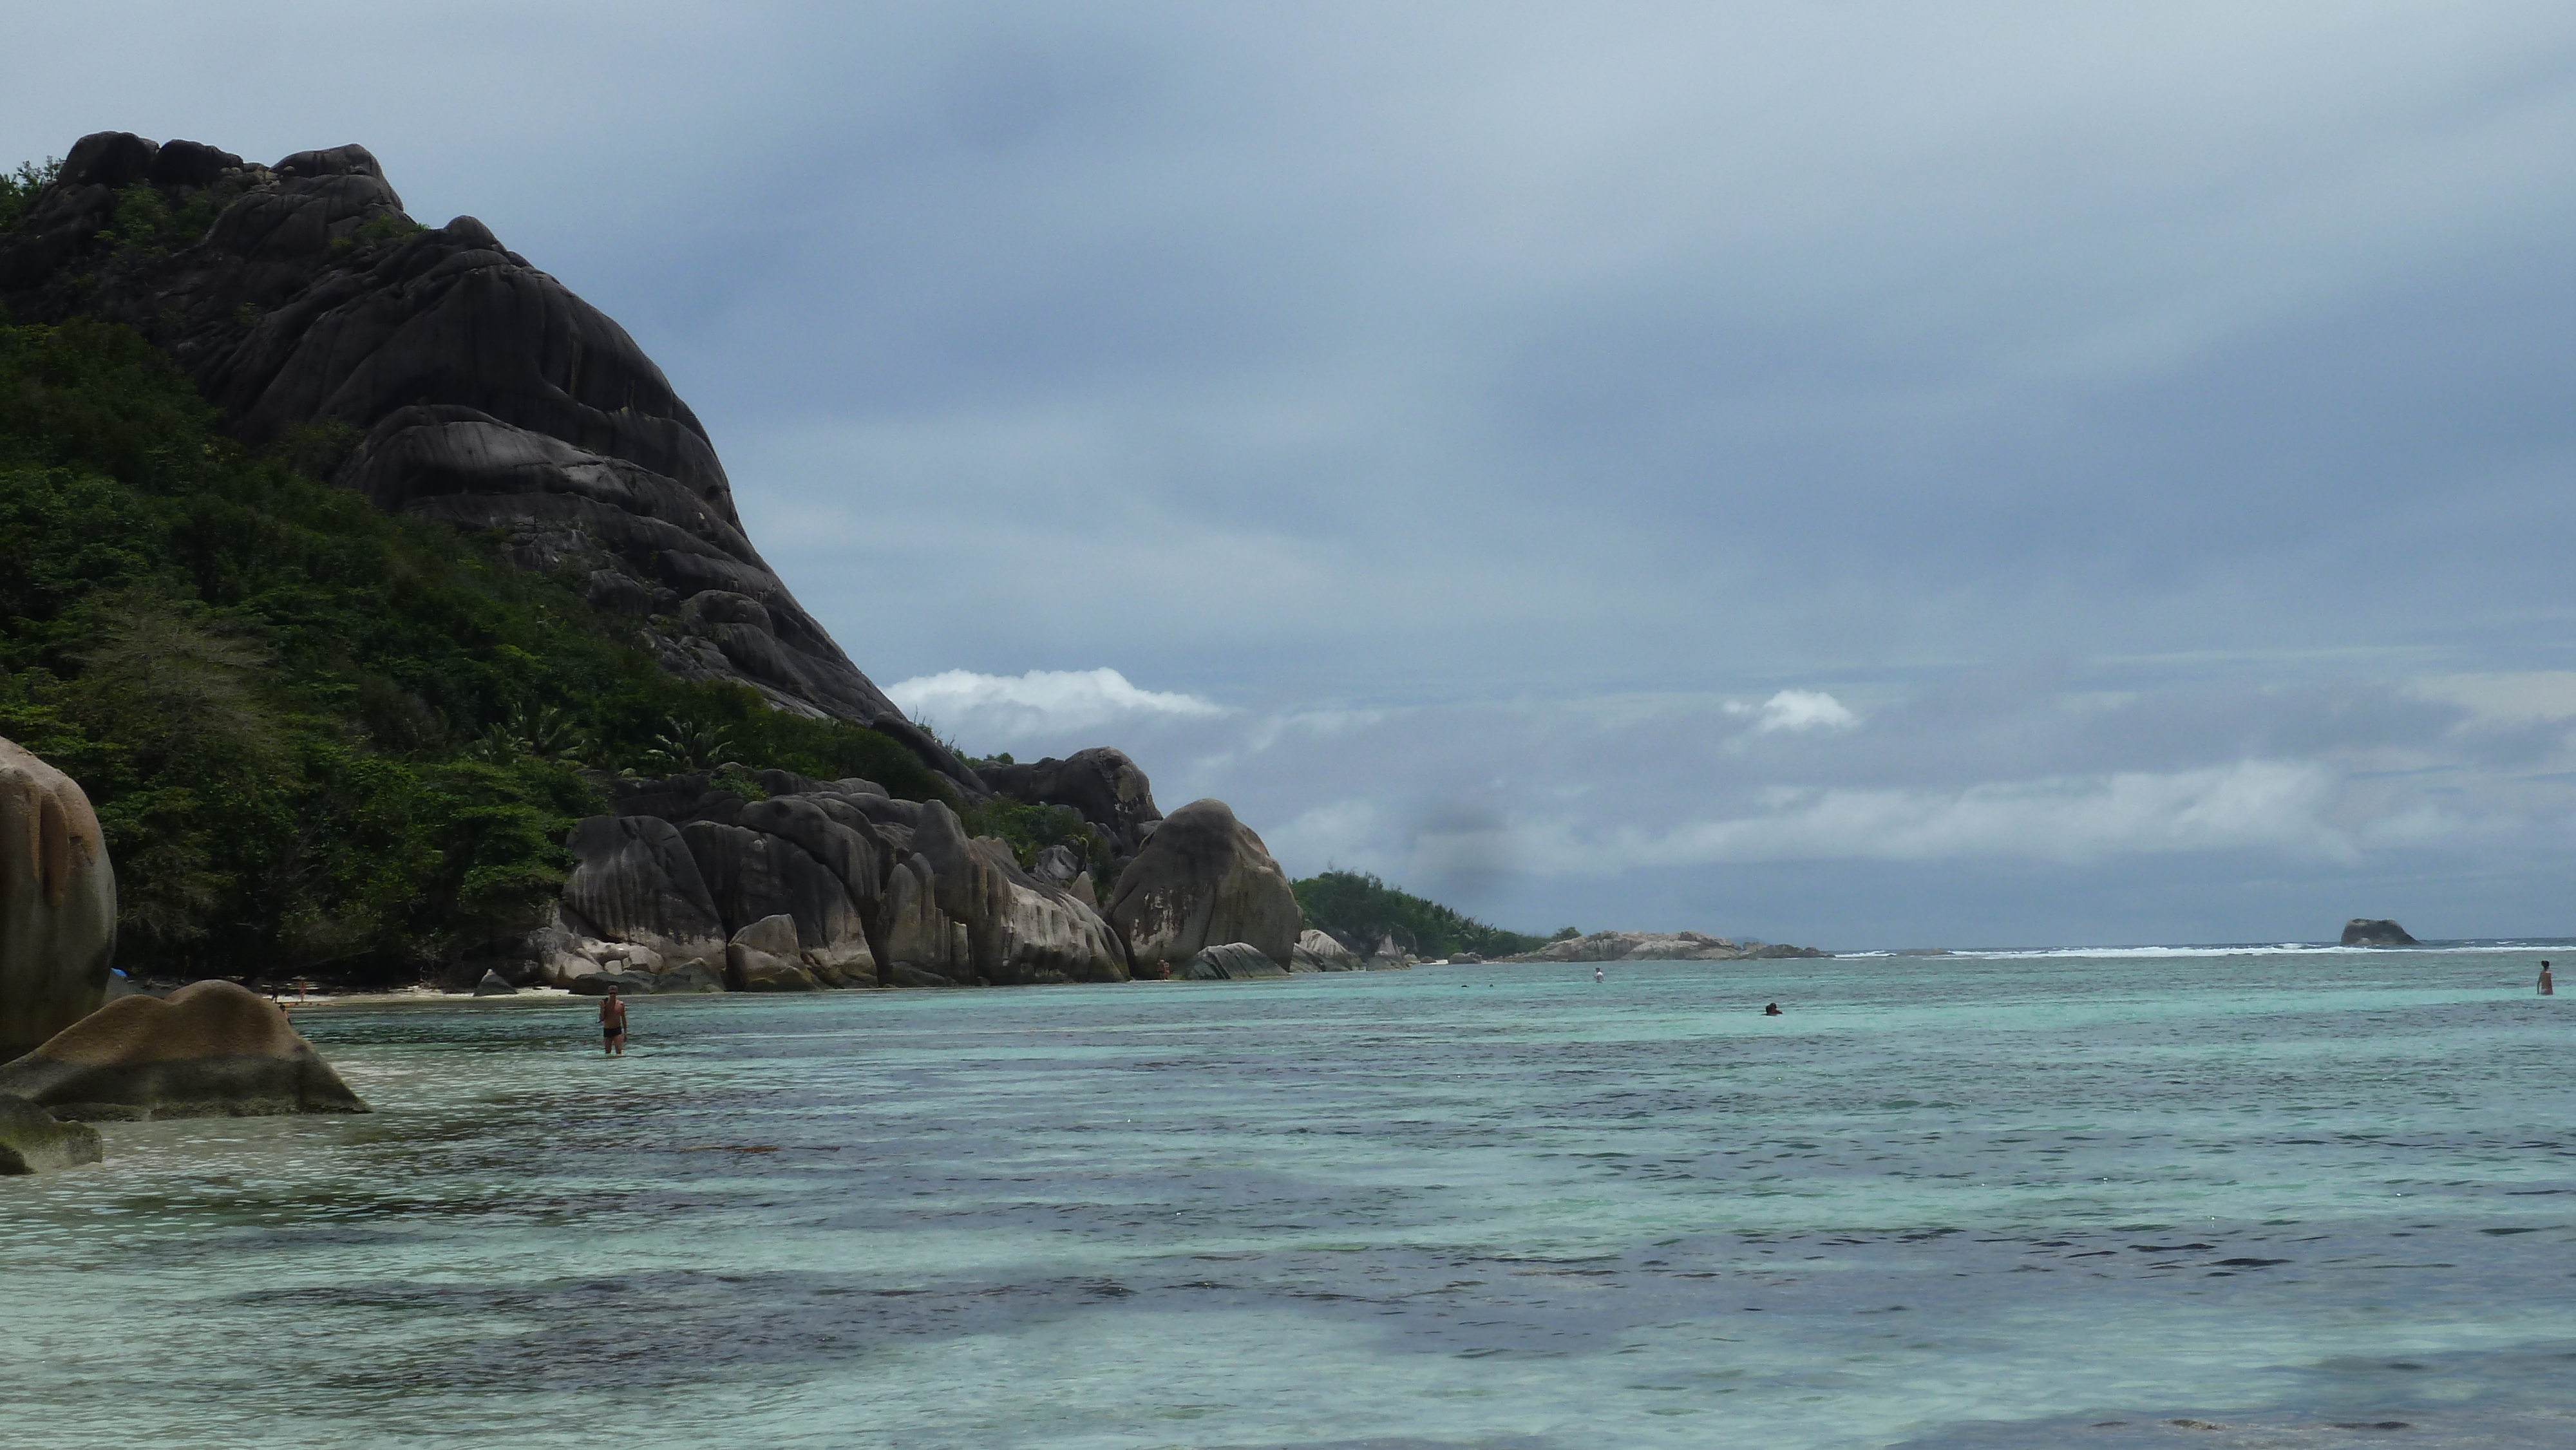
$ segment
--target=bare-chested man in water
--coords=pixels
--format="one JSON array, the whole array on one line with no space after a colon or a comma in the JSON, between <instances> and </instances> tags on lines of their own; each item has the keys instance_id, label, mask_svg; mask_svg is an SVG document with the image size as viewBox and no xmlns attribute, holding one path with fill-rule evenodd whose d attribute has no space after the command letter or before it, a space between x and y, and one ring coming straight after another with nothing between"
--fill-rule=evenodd
<instances>
[{"instance_id":1,"label":"bare-chested man in water","mask_svg":"<svg viewBox=\"0 0 2576 1450\"><path fill-rule=\"evenodd\" d=\"M627 1011L616 987L612 985L601 1002L599 1013L603 1034L603 1050L606 1055L622 1056L627 1024Z\"/></svg>"}]
</instances>

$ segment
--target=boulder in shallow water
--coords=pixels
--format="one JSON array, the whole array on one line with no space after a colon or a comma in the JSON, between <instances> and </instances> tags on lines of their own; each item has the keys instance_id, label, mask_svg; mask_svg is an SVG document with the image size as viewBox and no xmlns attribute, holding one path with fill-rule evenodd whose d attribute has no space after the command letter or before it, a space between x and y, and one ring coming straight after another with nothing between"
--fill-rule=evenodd
<instances>
[{"instance_id":1,"label":"boulder in shallow water","mask_svg":"<svg viewBox=\"0 0 2576 1450\"><path fill-rule=\"evenodd\" d=\"M191 984L162 999L138 995L111 1002L0 1069L0 1094L21 1096L60 1118L99 1120L370 1111L298 1032L280 1006L231 982L209 980Z\"/></svg>"},{"instance_id":2,"label":"boulder in shallow water","mask_svg":"<svg viewBox=\"0 0 2576 1450\"><path fill-rule=\"evenodd\" d=\"M472 991L475 997L491 997L517 994L518 989L496 971L487 970Z\"/></svg>"},{"instance_id":3,"label":"boulder in shallow water","mask_svg":"<svg viewBox=\"0 0 2576 1450\"><path fill-rule=\"evenodd\" d=\"M2340 944L2347 946L2419 946L2419 942L2394 920L2354 918L2348 921L2342 932Z\"/></svg>"},{"instance_id":4,"label":"boulder in shallow water","mask_svg":"<svg viewBox=\"0 0 2576 1450\"><path fill-rule=\"evenodd\" d=\"M102 1143L96 1130L83 1123L60 1121L37 1105L21 1097L0 1095L0 1175L25 1175L102 1161Z\"/></svg>"},{"instance_id":5,"label":"boulder in shallow water","mask_svg":"<svg viewBox=\"0 0 2576 1450\"><path fill-rule=\"evenodd\" d=\"M1288 970L1255 945L1237 942L1206 947L1172 968L1172 977L1177 980L1244 980L1288 976Z\"/></svg>"},{"instance_id":6,"label":"boulder in shallow water","mask_svg":"<svg viewBox=\"0 0 2576 1450\"><path fill-rule=\"evenodd\" d=\"M105 999L115 941L116 907L115 881L94 811L77 782L36 756L0 738L0 1060L22 1053L98 1009Z\"/></svg>"}]
</instances>

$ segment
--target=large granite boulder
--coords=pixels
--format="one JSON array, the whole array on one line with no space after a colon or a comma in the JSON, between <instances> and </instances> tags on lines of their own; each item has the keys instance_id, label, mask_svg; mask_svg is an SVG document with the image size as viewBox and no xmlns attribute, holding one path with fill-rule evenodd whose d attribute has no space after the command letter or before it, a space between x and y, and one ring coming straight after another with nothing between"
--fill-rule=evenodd
<instances>
[{"instance_id":1,"label":"large granite boulder","mask_svg":"<svg viewBox=\"0 0 2576 1450\"><path fill-rule=\"evenodd\" d=\"M977 768L980 777L992 790L1027 803L1070 807L1104 831L1118 856L1132 856L1139 848L1152 823L1162 818L1152 799L1150 781L1128 756L1115 749L1095 747L1062 759L1050 757L1031 764L982 763Z\"/></svg>"},{"instance_id":2,"label":"large granite boulder","mask_svg":"<svg viewBox=\"0 0 2576 1450\"><path fill-rule=\"evenodd\" d=\"M616 951L568 944L569 960L549 959L556 985L569 985L568 978L604 968L609 958L658 970L692 963L723 970L729 933L693 854L677 826L651 815L588 817L574 824L565 845L576 860L562 893L560 916L564 928L577 939L621 945Z\"/></svg>"},{"instance_id":3,"label":"large granite boulder","mask_svg":"<svg viewBox=\"0 0 2576 1450\"><path fill-rule=\"evenodd\" d=\"M165 999L137 995L110 1003L0 1068L0 1094L24 1098L60 1118L94 1120L370 1111L298 1032L278 1005L231 982L208 980L185 986Z\"/></svg>"},{"instance_id":4,"label":"large granite boulder","mask_svg":"<svg viewBox=\"0 0 2576 1450\"><path fill-rule=\"evenodd\" d=\"M1318 972L1357 970L1362 965L1356 954L1334 937L1320 930L1308 929L1301 933L1293 950L1290 966L1292 970Z\"/></svg>"},{"instance_id":5,"label":"large granite boulder","mask_svg":"<svg viewBox=\"0 0 2576 1450\"><path fill-rule=\"evenodd\" d=\"M61 1121L22 1097L0 1095L0 1177L47 1172L102 1160L103 1150L98 1132L84 1123Z\"/></svg>"},{"instance_id":6,"label":"large granite boulder","mask_svg":"<svg viewBox=\"0 0 2576 1450\"><path fill-rule=\"evenodd\" d=\"M789 916L780 913L750 924L735 934L728 948L728 984L733 990L763 992L821 990L822 982L802 963L797 923Z\"/></svg>"},{"instance_id":7,"label":"large granite boulder","mask_svg":"<svg viewBox=\"0 0 2576 1450\"><path fill-rule=\"evenodd\" d=\"M1287 878L1257 835L1239 821L1223 802L1207 798L1183 807L1160 822L1118 878L1107 916L1127 945L1133 968L1150 976L1147 966L1174 967L1211 945L1249 943L1283 968L1290 963L1304 920Z\"/></svg>"},{"instance_id":8,"label":"large granite boulder","mask_svg":"<svg viewBox=\"0 0 2576 1450\"><path fill-rule=\"evenodd\" d=\"M2340 937L2340 945L2388 946L2409 947L2421 944L2394 920L2354 918L2348 921Z\"/></svg>"},{"instance_id":9,"label":"large granite boulder","mask_svg":"<svg viewBox=\"0 0 2576 1450\"><path fill-rule=\"evenodd\" d=\"M117 887L95 814L77 782L8 740L0 739L0 1061L21 1054L102 1006L108 986L115 943Z\"/></svg>"},{"instance_id":10,"label":"large granite boulder","mask_svg":"<svg viewBox=\"0 0 2576 1450\"><path fill-rule=\"evenodd\" d=\"M521 565L588 576L593 602L636 616L665 667L685 677L743 683L782 709L876 726L971 793L981 789L973 771L906 719L801 606L744 534L726 476L703 426L625 330L464 215L436 228L416 224L364 146L303 152L263 167L208 146L108 132L82 138L15 231L0 237L0 309L35 323L88 311L133 324L177 361L245 443L261 446L322 425L356 442L324 468L387 510L503 532ZM213 209L204 234L163 254L122 247L114 223L136 186L153 188L166 210Z\"/></svg>"},{"instance_id":11,"label":"large granite boulder","mask_svg":"<svg viewBox=\"0 0 2576 1450\"><path fill-rule=\"evenodd\" d=\"M1290 970L1252 944L1236 942L1206 947L1172 967L1171 975L1173 980L1246 980L1287 976Z\"/></svg>"}]
</instances>

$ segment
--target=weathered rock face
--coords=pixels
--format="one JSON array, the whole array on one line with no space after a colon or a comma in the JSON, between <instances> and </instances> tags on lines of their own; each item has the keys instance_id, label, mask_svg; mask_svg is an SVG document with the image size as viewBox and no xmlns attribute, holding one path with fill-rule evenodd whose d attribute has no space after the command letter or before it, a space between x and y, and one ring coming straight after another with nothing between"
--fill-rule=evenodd
<instances>
[{"instance_id":1,"label":"weathered rock face","mask_svg":"<svg viewBox=\"0 0 2576 1450\"><path fill-rule=\"evenodd\" d=\"M1293 950L1290 966L1294 970L1317 971L1346 971L1358 969L1361 964L1357 956L1335 938L1320 930L1308 929L1301 933Z\"/></svg>"},{"instance_id":2,"label":"weathered rock face","mask_svg":"<svg viewBox=\"0 0 2576 1450\"><path fill-rule=\"evenodd\" d=\"M1248 943L1283 968L1289 964L1304 921L1290 884L1257 835L1243 825L1223 802L1210 799L1190 803L1159 823L1119 877L1107 917L1126 943L1133 966L1142 972L1148 963L1177 966L1210 945Z\"/></svg>"},{"instance_id":3,"label":"weathered rock face","mask_svg":"<svg viewBox=\"0 0 2576 1450\"><path fill-rule=\"evenodd\" d=\"M83 1123L61 1121L22 1097L0 1095L0 1176L27 1175L101 1161L104 1151L97 1131Z\"/></svg>"},{"instance_id":4,"label":"weathered rock face","mask_svg":"<svg viewBox=\"0 0 2576 1450\"><path fill-rule=\"evenodd\" d=\"M783 709L875 725L969 790L981 788L972 771L912 725L800 606L744 535L726 477L703 427L625 330L501 243L472 216L433 229L416 226L364 146L304 152L265 168L207 146L102 132L80 140L16 233L0 240L0 302L18 319L47 322L81 309L132 322L183 366L244 442L260 446L313 423L342 424L360 439L335 476L386 509L507 533L522 565L588 572L594 602L637 615L666 667L686 677L746 683ZM150 185L168 206L220 205L209 229L191 244L153 260L118 260L106 230L120 208L119 188Z\"/></svg>"},{"instance_id":5,"label":"weathered rock face","mask_svg":"<svg viewBox=\"0 0 2576 1450\"><path fill-rule=\"evenodd\" d=\"M0 738L0 1061L24 1052L97 1009L105 999L115 945L116 885L94 812L78 784L31 753Z\"/></svg>"},{"instance_id":6,"label":"weathered rock face","mask_svg":"<svg viewBox=\"0 0 2576 1450\"><path fill-rule=\"evenodd\" d=\"M727 984L736 991L819 991L823 985L801 961L798 926L792 917L780 913L757 921L737 932L728 946Z\"/></svg>"},{"instance_id":7,"label":"weathered rock face","mask_svg":"<svg viewBox=\"0 0 2576 1450\"><path fill-rule=\"evenodd\" d=\"M2394 920L2354 918L2348 921L2341 935L2340 944L2348 946L2358 945L2379 946L2416 946L2421 944Z\"/></svg>"},{"instance_id":8,"label":"weathered rock face","mask_svg":"<svg viewBox=\"0 0 2576 1450\"><path fill-rule=\"evenodd\" d=\"M1110 748L1090 748L1063 759L1047 758L1032 764L985 764L978 767L979 777L995 791L1027 803L1071 807L1105 831L1117 856L1132 856L1138 851L1151 823L1160 819L1146 774L1121 752Z\"/></svg>"},{"instance_id":9,"label":"weathered rock face","mask_svg":"<svg viewBox=\"0 0 2576 1450\"><path fill-rule=\"evenodd\" d=\"M652 816L602 816L578 821L565 844L577 860L563 891L560 915L566 930L585 940L626 944L650 955L640 959L633 950L614 953L618 960L656 970L693 963L723 969L728 933L689 846L672 823ZM606 955L595 949L548 955L549 975L559 986L605 966Z\"/></svg>"},{"instance_id":10,"label":"weathered rock face","mask_svg":"<svg viewBox=\"0 0 2576 1450\"><path fill-rule=\"evenodd\" d=\"M1823 958L1831 954L1817 949L1770 943L1741 943L1695 932L1661 933L1606 931L1548 944L1534 952L1501 959L1514 962L1558 962L1591 963L1626 960L1724 961L1750 959Z\"/></svg>"},{"instance_id":11,"label":"weathered rock face","mask_svg":"<svg viewBox=\"0 0 2576 1450\"><path fill-rule=\"evenodd\" d=\"M1288 969L1254 945L1238 942L1206 947L1172 967L1171 975L1174 980L1245 980L1289 976Z\"/></svg>"},{"instance_id":12,"label":"weathered rock face","mask_svg":"<svg viewBox=\"0 0 2576 1450\"><path fill-rule=\"evenodd\" d=\"M111 1002L0 1069L0 1094L24 1098L60 1118L94 1120L370 1111L293 1027L279 1006L228 981L200 981L161 999L138 995Z\"/></svg>"},{"instance_id":13,"label":"weathered rock face","mask_svg":"<svg viewBox=\"0 0 2576 1450\"><path fill-rule=\"evenodd\" d=\"M645 990L676 990L671 973L710 963L735 990L805 990L824 987L1014 984L1125 979L1124 945L1087 899L1088 877L1057 885L1023 871L1002 841L970 838L946 804L894 801L866 781L819 782L767 771L768 801L748 802L696 775L657 781L603 781L621 815L583 820L567 841L579 860L565 893L558 938L542 946L550 979L578 990L602 971L625 973Z\"/></svg>"}]
</instances>

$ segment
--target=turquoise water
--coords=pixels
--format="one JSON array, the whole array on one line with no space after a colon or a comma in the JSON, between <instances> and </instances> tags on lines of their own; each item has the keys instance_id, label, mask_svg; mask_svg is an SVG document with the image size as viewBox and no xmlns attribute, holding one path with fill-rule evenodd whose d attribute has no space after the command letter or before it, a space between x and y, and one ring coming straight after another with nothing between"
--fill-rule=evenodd
<instances>
[{"instance_id":1,"label":"turquoise water","mask_svg":"<svg viewBox=\"0 0 2576 1450\"><path fill-rule=\"evenodd\" d=\"M589 1002L556 998L313 1008L305 1029L381 1112L369 1118L106 1124L109 1164L0 1184L0 1241L8 1246L0 1444L36 1446L453 1446L1350 1447L2564 1445L2576 1438L2576 1137L2569 1132L2576 998L2534 999L2528 978L2541 950L1981 957L1716 964L1445 968L1279 981L639 1001L633 1051L601 1060Z\"/></svg>"}]
</instances>

